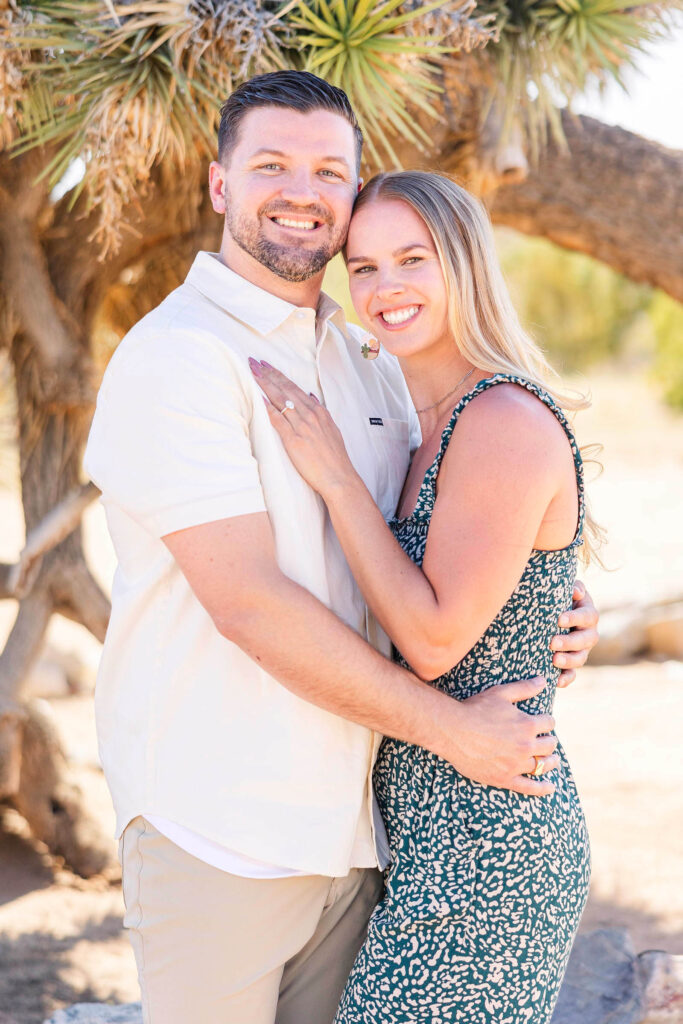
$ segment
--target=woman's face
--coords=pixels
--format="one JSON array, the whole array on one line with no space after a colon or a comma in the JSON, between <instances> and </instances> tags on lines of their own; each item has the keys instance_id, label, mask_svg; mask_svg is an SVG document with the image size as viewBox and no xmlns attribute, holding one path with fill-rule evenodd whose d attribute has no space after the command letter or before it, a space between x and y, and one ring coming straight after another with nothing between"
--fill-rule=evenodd
<instances>
[{"instance_id":1,"label":"woman's face","mask_svg":"<svg viewBox=\"0 0 683 1024\"><path fill-rule=\"evenodd\" d=\"M352 301L362 322L390 353L402 358L421 352L442 341L449 342L446 287L438 255L429 230L422 219L409 204L401 200L380 198L371 201L354 214L350 224L347 242L347 261Z\"/></svg>"}]
</instances>

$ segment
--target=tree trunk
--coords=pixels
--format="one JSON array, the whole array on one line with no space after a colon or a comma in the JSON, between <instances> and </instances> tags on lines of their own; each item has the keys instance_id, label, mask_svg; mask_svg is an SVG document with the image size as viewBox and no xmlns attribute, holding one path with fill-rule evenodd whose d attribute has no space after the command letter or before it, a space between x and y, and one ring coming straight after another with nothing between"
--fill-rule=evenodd
<instances>
[{"instance_id":1,"label":"tree trunk","mask_svg":"<svg viewBox=\"0 0 683 1024\"><path fill-rule=\"evenodd\" d=\"M36 169L34 156L30 161L3 163L0 187L0 254L2 268L5 339L13 363L19 428L18 434L23 507L27 537L63 500L79 489L81 453L91 414L94 391L90 367L87 324L78 321L53 287L39 233L50 203L43 190L32 185ZM108 602L86 568L79 525L67 517L63 524L56 523L56 546L40 549L40 529L34 559L29 558L23 575L4 565L0 578L5 595L19 597L18 614L0 659L0 796L23 814L36 837L47 843L52 853L63 857L73 869L86 876L105 869L111 859L111 846L89 815L77 786L72 781L56 732L37 707L22 703L21 686L38 653L54 610L85 622L102 639L108 615Z\"/></svg>"},{"instance_id":2,"label":"tree trunk","mask_svg":"<svg viewBox=\"0 0 683 1024\"><path fill-rule=\"evenodd\" d=\"M539 164L522 183L500 187L488 200L493 220L529 234L544 236L564 247L586 253L636 281L647 283L683 302L683 204L680 197L683 178L683 155L617 127L607 126L591 118L563 116L563 123L570 152L563 152L553 145L544 153Z\"/></svg>"}]
</instances>

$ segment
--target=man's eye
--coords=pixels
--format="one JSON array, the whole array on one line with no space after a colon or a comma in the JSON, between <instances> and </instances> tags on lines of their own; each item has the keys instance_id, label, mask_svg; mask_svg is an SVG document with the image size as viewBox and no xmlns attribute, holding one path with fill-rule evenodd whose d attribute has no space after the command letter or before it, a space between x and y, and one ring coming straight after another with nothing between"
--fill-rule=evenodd
<instances>
[{"instance_id":1,"label":"man's eye","mask_svg":"<svg viewBox=\"0 0 683 1024\"><path fill-rule=\"evenodd\" d=\"M282 166L276 163L267 163L269 164L260 165L259 169L270 170L278 170L282 169Z\"/></svg>"},{"instance_id":2,"label":"man's eye","mask_svg":"<svg viewBox=\"0 0 683 1024\"><path fill-rule=\"evenodd\" d=\"M338 173L330 169L323 169L319 172L321 175L328 176L337 178L341 177Z\"/></svg>"}]
</instances>

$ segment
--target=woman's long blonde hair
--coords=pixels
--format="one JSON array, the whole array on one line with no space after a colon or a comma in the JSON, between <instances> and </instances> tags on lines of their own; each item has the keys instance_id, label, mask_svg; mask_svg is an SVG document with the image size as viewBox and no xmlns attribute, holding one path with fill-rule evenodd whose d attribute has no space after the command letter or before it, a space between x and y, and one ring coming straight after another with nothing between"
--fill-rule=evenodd
<instances>
[{"instance_id":1,"label":"woman's long blonde hair","mask_svg":"<svg viewBox=\"0 0 683 1024\"><path fill-rule=\"evenodd\" d=\"M481 203L472 195L450 178L438 173L418 171L401 171L378 174L367 183L356 198L354 213L375 199L400 200L411 206L427 225L437 250L447 290L449 324L460 353L468 362L490 374L499 373L517 375L543 388L561 408L573 412L587 407L590 403L583 394L564 390L559 376L551 366L538 346L521 325L511 300L498 260L490 221ZM603 532L586 510L584 556L587 561L602 540Z\"/></svg>"}]
</instances>

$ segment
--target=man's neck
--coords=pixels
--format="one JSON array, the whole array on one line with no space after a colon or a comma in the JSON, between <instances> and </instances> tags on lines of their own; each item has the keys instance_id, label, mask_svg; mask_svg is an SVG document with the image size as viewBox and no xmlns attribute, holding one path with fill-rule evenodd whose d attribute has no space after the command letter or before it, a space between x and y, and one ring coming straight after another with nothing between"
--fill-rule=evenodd
<instances>
[{"instance_id":1,"label":"man's neck","mask_svg":"<svg viewBox=\"0 0 683 1024\"><path fill-rule=\"evenodd\" d=\"M221 260L228 268L258 287L296 306L303 307L317 308L324 275L324 271L302 282L293 282L285 280L264 266L248 253L239 247L226 232L223 238L220 253Z\"/></svg>"}]
</instances>

